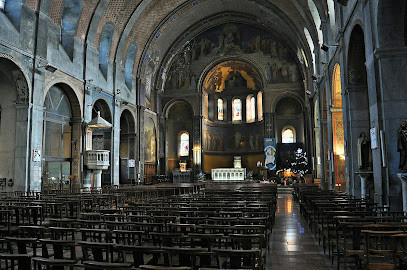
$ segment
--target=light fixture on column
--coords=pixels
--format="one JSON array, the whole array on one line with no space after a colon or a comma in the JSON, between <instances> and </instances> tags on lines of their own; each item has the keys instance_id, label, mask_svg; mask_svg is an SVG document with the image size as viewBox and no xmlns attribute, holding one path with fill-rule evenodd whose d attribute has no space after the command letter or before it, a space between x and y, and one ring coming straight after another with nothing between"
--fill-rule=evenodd
<instances>
[{"instance_id":1,"label":"light fixture on column","mask_svg":"<svg viewBox=\"0 0 407 270\"><path fill-rule=\"evenodd\" d=\"M46 68L44 69L50 72L53 73L59 69L54 66L48 63L49 64L38 66L36 67L39 68Z\"/></svg>"},{"instance_id":2,"label":"light fixture on column","mask_svg":"<svg viewBox=\"0 0 407 270\"><path fill-rule=\"evenodd\" d=\"M323 43L321 46L321 49L326 52L328 51L330 47L339 47L339 44L330 45L328 44Z\"/></svg>"}]
</instances>

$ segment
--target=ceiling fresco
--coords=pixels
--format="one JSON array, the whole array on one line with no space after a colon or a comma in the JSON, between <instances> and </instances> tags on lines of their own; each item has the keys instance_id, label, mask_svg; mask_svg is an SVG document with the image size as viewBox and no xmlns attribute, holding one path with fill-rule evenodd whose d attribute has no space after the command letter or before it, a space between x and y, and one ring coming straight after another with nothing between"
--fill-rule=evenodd
<instances>
[{"instance_id":1,"label":"ceiling fresco","mask_svg":"<svg viewBox=\"0 0 407 270\"><path fill-rule=\"evenodd\" d=\"M256 64L257 68L261 70L265 79L265 84L288 83L296 83L300 82L302 77L296 61L296 57L287 46L267 32L261 29L251 25L238 23L226 23L218 25L207 30L193 38L175 55L166 74L165 90L181 90L196 89L198 80L201 76L204 69L214 61L220 58L235 58L247 59ZM262 83L261 75L255 75L254 69L242 61L226 61L214 68L206 78L204 84L204 90L217 92L221 92L228 88L237 87L241 88L243 87L254 90L262 88Z\"/></svg>"},{"instance_id":2,"label":"ceiling fresco","mask_svg":"<svg viewBox=\"0 0 407 270\"><path fill-rule=\"evenodd\" d=\"M260 89L261 87L261 81L259 77L254 70L250 65L244 62L233 60L228 60L230 61L223 62L217 65L212 69L210 70L205 79L203 87L205 91L210 92L222 92L226 89L245 88L253 90Z\"/></svg>"}]
</instances>

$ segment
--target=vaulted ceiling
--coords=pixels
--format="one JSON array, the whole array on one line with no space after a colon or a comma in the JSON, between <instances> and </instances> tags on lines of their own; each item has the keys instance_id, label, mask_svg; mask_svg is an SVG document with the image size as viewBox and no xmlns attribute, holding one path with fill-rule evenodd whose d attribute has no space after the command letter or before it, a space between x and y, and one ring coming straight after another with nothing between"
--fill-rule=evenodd
<instances>
[{"instance_id":1,"label":"vaulted ceiling","mask_svg":"<svg viewBox=\"0 0 407 270\"><path fill-rule=\"evenodd\" d=\"M312 59L312 47L321 43L321 21L333 21L333 0L170 0L76 0L72 1L64 0L41 0L41 12L49 16L56 25L62 25L68 21L76 22L75 36L78 40L93 46L98 51L104 27L107 23L114 26L114 33L111 39L110 60L124 66L128 50L133 43L137 46L137 50L134 61L134 76L140 70L142 61L139 60L156 50L161 62L165 57L165 55L187 42L189 37L199 33L214 25L227 22L241 22L257 26L269 31L279 38L296 53L297 49L303 49L308 60ZM38 9L38 0L26 0L25 5ZM79 13L75 5L82 5Z\"/></svg>"}]
</instances>

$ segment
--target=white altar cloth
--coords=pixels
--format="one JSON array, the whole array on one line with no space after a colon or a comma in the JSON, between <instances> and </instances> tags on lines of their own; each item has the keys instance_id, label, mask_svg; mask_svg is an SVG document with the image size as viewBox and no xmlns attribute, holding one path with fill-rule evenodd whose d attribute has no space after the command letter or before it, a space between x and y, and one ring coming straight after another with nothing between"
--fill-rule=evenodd
<instances>
[{"instance_id":1,"label":"white altar cloth","mask_svg":"<svg viewBox=\"0 0 407 270\"><path fill-rule=\"evenodd\" d=\"M217 168L211 170L211 174L213 182L214 181L245 181L246 177L246 168Z\"/></svg>"}]
</instances>

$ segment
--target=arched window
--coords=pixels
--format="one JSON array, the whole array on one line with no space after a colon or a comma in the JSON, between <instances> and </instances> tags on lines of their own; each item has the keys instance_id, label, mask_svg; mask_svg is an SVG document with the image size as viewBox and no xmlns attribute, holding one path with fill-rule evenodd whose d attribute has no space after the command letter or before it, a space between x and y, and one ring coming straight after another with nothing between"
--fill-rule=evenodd
<instances>
[{"instance_id":1,"label":"arched window","mask_svg":"<svg viewBox=\"0 0 407 270\"><path fill-rule=\"evenodd\" d=\"M258 92L257 97L257 107L258 119L259 121L263 120L263 116L262 103L262 92Z\"/></svg>"},{"instance_id":2,"label":"arched window","mask_svg":"<svg viewBox=\"0 0 407 270\"><path fill-rule=\"evenodd\" d=\"M223 120L224 118L223 100L219 98L218 101L217 107L218 115L218 120Z\"/></svg>"},{"instance_id":3,"label":"arched window","mask_svg":"<svg viewBox=\"0 0 407 270\"><path fill-rule=\"evenodd\" d=\"M234 99L232 105L232 121L241 121L242 119L241 108L242 110L242 103L240 99Z\"/></svg>"},{"instance_id":4,"label":"arched window","mask_svg":"<svg viewBox=\"0 0 407 270\"><path fill-rule=\"evenodd\" d=\"M294 132L293 128L289 127L285 128L284 127L282 134L282 143L294 143Z\"/></svg>"},{"instance_id":5,"label":"arched window","mask_svg":"<svg viewBox=\"0 0 407 270\"><path fill-rule=\"evenodd\" d=\"M72 61L73 60L74 50L74 40L79 23L80 16L82 11L82 0L74 0L70 1L65 1L64 6L62 12L61 29L60 36L60 40L66 52Z\"/></svg>"},{"instance_id":6,"label":"arched window","mask_svg":"<svg viewBox=\"0 0 407 270\"><path fill-rule=\"evenodd\" d=\"M44 180L43 185L50 185L55 188L57 187L61 188L65 181L67 181L71 171L71 151L72 129L70 122L72 116L71 111L71 106L67 96L62 89L56 86L54 86L47 92L44 104L45 109L44 116L43 157L43 172L45 177Z\"/></svg>"},{"instance_id":7,"label":"arched window","mask_svg":"<svg viewBox=\"0 0 407 270\"><path fill-rule=\"evenodd\" d=\"M246 99L246 121L249 122L254 122L255 120L255 109L256 111L255 102L255 98L253 95L249 95Z\"/></svg>"},{"instance_id":8,"label":"arched window","mask_svg":"<svg viewBox=\"0 0 407 270\"><path fill-rule=\"evenodd\" d=\"M99 66L101 71L105 78L107 78L107 74L111 47L113 41L114 31L114 26L111 22L107 22L104 26L102 30L99 46Z\"/></svg>"},{"instance_id":9,"label":"arched window","mask_svg":"<svg viewBox=\"0 0 407 270\"><path fill-rule=\"evenodd\" d=\"M0 0L0 10L4 10L5 4L5 0Z\"/></svg>"},{"instance_id":10,"label":"arched window","mask_svg":"<svg viewBox=\"0 0 407 270\"><path fill-rule=\"evenodd\" d=\"M136 44L132 42L129 47L127 52L125 66L125 82L126 84L129 89L132 89L132 85L133 75L134 64L135 58L137 54L137 46Z\"/></svg>"},{"instance_id":11,"label":"arched window","mask_svg":"<svg viewBox=\"0 0 407 270\"><path fill-rule=\"evenodd\" d=\"M179 150L180 156L188 156L189 154L189 134L187 132L183 132L182 134L181 132L180 139Z\"/></svg>"}]
</instances>

